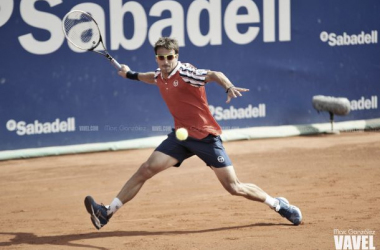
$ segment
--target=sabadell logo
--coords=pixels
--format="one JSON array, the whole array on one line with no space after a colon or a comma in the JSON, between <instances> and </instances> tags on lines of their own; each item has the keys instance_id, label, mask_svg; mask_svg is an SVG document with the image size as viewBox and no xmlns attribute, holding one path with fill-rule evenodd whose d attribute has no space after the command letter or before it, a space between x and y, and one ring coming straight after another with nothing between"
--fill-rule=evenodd
<instances>
[{"instance_id":1,"label":"sabadell logo","mask_svg":"<svg viewBox=\"0 0 380 250\"><path fill-rule=\"evenodd\" d=\"M37 120L32 123L27 124L25 121L16 121L12 119L6 123L6 127L8 131L16 131L16 134L20 136L26 135L43 134L58 133L67 132L71 132L75 131L75 120L74 116L62 121L58 118L51 122L47 122L43 123Z\"/></svg>"},{"instance_id":2,"label":"sabadell logo","mask_svg":"<svg viewBox=\"0 0 380 250\"><path fill-rule=\"evenodd\" d=\"M323 30L320 34L320 38L322 42L327 42L328 45L333 47L334 46L341 46L360 45L377 44L378 42L378 31L373 29L370 33L366 33L362 31L358 34L352 34L350 35L345 32L342 33L344 34L329 33Z\"/></svg>"}]
</instances>

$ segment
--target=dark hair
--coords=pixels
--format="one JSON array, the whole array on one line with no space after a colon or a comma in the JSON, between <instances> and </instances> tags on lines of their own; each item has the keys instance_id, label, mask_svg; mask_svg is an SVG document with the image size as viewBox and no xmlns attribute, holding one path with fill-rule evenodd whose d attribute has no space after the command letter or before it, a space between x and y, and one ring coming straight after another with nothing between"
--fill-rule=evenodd
<instances>
[{"instance_id":1,"label":"dark hair","mask_svg":"<svg viewBox=\"0 0 380 250\"><path fill-rule=\"evenodd\" d=\"M175 38L165 37L160 37L156 43L154 48L155 54L157 54L157 50L162 47L163 48L170 50L174 50L177 55L179 52L179 48L177 40Z\"/></svg>"}]
</instances>

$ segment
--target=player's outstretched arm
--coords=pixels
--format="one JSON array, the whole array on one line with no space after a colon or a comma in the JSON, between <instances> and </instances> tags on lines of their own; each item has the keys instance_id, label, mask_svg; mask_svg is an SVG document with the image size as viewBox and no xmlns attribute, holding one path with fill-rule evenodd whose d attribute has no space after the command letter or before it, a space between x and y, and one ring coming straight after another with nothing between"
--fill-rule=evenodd
<instances>
[{"instance_id":1,"label":"player's outstretched arm","mask_svg":"<svg viewBox=\"0 0 380 250\"><path fill-rule=\"evenodd\" d=\"M150 84L156 84L155 81L154 76L154 72L152 72L138 73L130 70L129 66L122 64L121 66L121 70L118 71L118 73L121 77L126 78L133 80L137 80Z\"/></svg>"},{"instance_id":2,"label":"player's outstretched arm","mask_svg":"<svg viewBox=\"0 0 380 250\"><path fill-rule=\"evenodd\" d=\"M230 102L232 98L237 98L238 96L242 96L241 92L245 92L249 91L249 89L237 87L233 85L229 79L221 72L213 71L208 71L207 75L206 76L206 82L216 82L226 90L227 95L227 99L226 103Z\"/></svg>"}]
</instances>

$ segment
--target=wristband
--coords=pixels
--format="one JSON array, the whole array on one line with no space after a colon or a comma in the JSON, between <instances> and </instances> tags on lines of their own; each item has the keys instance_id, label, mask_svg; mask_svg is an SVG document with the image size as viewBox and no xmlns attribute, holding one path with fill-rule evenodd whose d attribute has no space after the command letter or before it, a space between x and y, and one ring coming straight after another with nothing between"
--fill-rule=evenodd
<instances>
[{"instance_id":1,"label":"wristband","mask_svg":"<svg viewBox=\"0 0 380 250\"><path fill-rule=\"evenodd\" d=\"M226 89L226 90L227 95L230 89L235 87L236 86L232 86Z\"/></svg>"},{"instance_id":2,"label":"wristband","mask_svg":"<svg viewBox=\"0 0 380 250\"><path fill-rule=\"evenodd\" d=\"M126 74L126 78L133 80L137 80L138 82L139 78L138 80L138 75L139 73L132 71L128 71Z\"/></svg>"}]
</instances>

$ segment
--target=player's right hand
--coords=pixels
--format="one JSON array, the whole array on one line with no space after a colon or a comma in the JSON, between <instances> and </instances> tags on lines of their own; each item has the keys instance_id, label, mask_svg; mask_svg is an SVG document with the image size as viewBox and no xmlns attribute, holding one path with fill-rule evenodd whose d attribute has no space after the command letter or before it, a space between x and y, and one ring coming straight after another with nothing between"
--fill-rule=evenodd
<instances>
[{"instance_id":1,"label":"player's right hand","mask_svg":"<svg viewBox=\"0 0 380 250\"><path fill-rule=\"evenodd\" d=\"M129 70L130 72L130 70L129 66L128 66L124 64L123 65L122 63L121 68L118 72L118 75L124 78L126 78L126 74Z\"/></svg>"}]
</instances>

